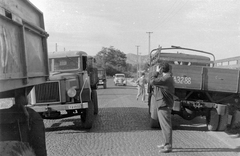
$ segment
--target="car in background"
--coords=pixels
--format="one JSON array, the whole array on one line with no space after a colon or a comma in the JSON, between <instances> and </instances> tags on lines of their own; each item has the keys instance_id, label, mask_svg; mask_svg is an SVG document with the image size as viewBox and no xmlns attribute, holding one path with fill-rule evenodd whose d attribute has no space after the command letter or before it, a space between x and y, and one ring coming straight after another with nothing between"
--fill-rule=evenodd
<instances>
[{"instance_id":1,"label":"car in background","mask_svg":"<svg viewBox=\"0 0 240 156\"><path fill-rule=\"evenodd\" d=\"M125 74L122 74L118 73L120 74L115 74L114 78L114 82L115 86L119 85L123 85L126 86L127 84L126 77L125 79Z\"/></svg>"}]
</instances>

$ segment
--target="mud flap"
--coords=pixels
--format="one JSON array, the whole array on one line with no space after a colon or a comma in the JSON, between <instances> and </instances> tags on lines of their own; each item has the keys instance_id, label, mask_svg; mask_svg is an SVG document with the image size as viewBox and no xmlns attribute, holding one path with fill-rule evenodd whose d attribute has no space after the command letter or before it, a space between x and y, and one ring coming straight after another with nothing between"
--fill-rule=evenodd
<instances>
[{"instance_id":1,"label":"mud flap","mask_svg":"<svg viewBox=\"0 0 240 156\"><path fill-rule=\"evenodd\" d=\"M210 112L209 116L207 116L208 120L207 118L207 124L208 130L212 131L216 131L218 127L219 121L219 116L216 109L214 107Z\"/></svg>"}]
</instances>

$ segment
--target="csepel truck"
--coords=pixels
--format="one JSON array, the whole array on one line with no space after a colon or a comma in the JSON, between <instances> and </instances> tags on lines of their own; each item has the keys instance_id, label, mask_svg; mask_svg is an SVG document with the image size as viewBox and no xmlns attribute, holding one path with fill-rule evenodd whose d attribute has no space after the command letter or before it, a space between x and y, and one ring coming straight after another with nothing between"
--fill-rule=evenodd
<instances>
[{"instance_id":1,"label":"csepel truck","mask_svg":"<svg viewBox=\"0 0 240 156\"><path fill-rule=\"evenodd\" d=\"M100 85L103 86L104 89L108 88L107 87L107 82L106 73L106 69L104 68L98 68L98 78L99 80L97 85L100 86Z\"/></svg>"},{"instance_id":2,"label":"csepel truck","mask_svg":"<svg viewBox=\"0 0 240 156\"><path fill-rule=\"evenodd\" d=\"M175 99L172 114L176 114L187 120L191 120L198 116L202 116L206 117L206 123L209 130L216 131L223 131L231 123L231 119L235 109L239 107L240 93L240 71L233 69L227 69L215 68L214 65L215 56L211 53L193 49L179 47L177 46L173 46L169 48L164 48L160 47L151 51L150 56L150 68L149 79L156 70L156 64L162 61L167 61L171 66L171 72L175 82ZM148 101L150 116L150 126L153 128L159 126L157 116L156 107L153 102L154 98L152 97L153 87L149 85L148 90L149 94ZM185 52L197 53L201 53L209 55L213 58L213 62L209 57L187 53Z\"/></svg>"},{"instance_id":3,"label":"csepel truck","mask_svg":"<svg viewBox=\"0 0 240 156\"><path fill-rule=\"evenodd\" d=\"M46 151L45 132L43 121L40 115L33 110L26 107L27 103L27 96L33 86L41 83L45 83L49 75L48 68L47 39L48 35L44 27L43 13L36 8L33 4L26 0L0 0L0 99L1 103L2 102L9 98L13 99L13 105L7 108L0 109L0 131L1 155L7 155L8 152L4 146L5 144L9 148L12 143L17 142L21 144L30 145L37 156L43 156L47 155Z\"/></svg>"},{"instance_id":4,"label":"csepel truck","mask_svg":"<svg viewBox=\"0 0 240 156\"><path fill-rule=\"evenodd\" d=\"M93 59L89 58L86 52L80 51L58 51L49 53L49 70L50 72L49 81L35 86L31 92L29 97L31 105L29 107L33 109L37 112L41 114L44 119L55 119L62 118L79 115L79 121L80 119L84 128L89 129L92 127L94 119L94 114L98 114L98 104L96 87L98 79L97 74L97 69L92 68L92 63Z\"/></svg>"}]
</instances>

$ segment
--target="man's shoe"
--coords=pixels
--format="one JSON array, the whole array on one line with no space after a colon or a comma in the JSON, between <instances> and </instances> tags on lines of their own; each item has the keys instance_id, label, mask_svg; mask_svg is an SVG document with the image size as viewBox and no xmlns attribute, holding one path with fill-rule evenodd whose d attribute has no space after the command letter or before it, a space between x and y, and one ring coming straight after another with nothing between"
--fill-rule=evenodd
<instances>
[{"instance_id":1,"label":"man's shoe","mask_svg":"<svg viewBox=\"0 0 240 156\"><path fill-rule=\"evenodd\" d=\"M161 145L156 146L161 149L164 149L165 145L163 144Z\"/></svg>"},{"instance_id":2,"label":"man's shoe","mask_svg":"<svg viewBox=\"0 0 240 156\"><path fill-rule=\"evenodd\" d=\"M158 151L161 153L168 153L172 151L172 148L167 146L164 146L163 148Z\"/></svg>"}]
</instances>

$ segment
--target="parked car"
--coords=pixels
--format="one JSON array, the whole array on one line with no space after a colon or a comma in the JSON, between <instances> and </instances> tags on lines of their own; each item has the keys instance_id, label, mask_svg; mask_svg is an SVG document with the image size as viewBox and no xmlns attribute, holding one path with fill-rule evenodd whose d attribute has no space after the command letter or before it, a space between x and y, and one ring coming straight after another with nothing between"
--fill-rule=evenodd
<instances>
[{"instance_id":1,"label":"parked car","mask_svg":"<svg viewBox=\"0 0 240 156\"><path fill-rule=\"evenodd\" d=\"M119 85L123 85L126 86L127 84L126 77L125 79L125 74L115 74L114 78L114 82L115 86Z\"/></svg>"}]
</instances>

